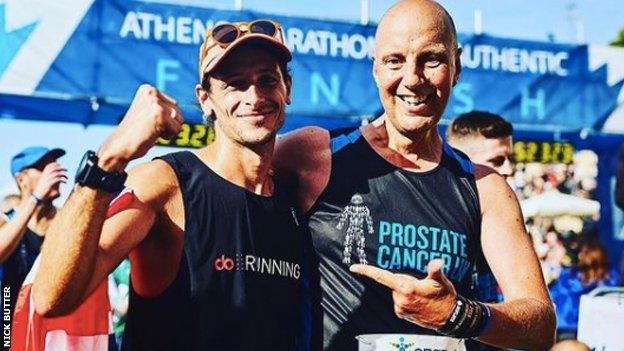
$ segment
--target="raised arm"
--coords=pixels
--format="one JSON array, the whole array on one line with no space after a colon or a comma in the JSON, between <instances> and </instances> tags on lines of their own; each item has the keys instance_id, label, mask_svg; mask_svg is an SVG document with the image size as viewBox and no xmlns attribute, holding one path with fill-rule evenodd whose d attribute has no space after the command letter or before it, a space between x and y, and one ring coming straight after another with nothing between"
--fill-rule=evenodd
<instances>
[{"instance_id":1,"label":"raised arm","mask_svg":"<svg viewBox=\"0 0 624 351\"><path fill-rule=\"evenodd\" d=\"M545 285L537 257L525 227L519 204L515 195L501 176L487 171L480 171L485 174L477 182L482 212L482 246L485 256L504 295L504 303L488 305L492 313L492 320L489 328L479 339L485 342L508 348L535 350L546 350L553 344L556 325L555 313Z\"/></svg>"},{"instance_id":2,"label":"raised arm","mask_svg":"<svg viewBox=\"0 0 624 351\"><path fill-rule=\"evenodd\" d=\"M162 161L157 160L137 167L130 172L127 182L127 192L114 200L110 206L111 195L86 187L77 186L75 190L49 229L46 240L43 246L41 264L33 286L33 297L37 312L45 316L54 316L69 313L81 303L148 234L158 213L172 194L175 182L173 172L169 166Z\"/></svg>"},{"instance_id":3,"label":"raised arm","mask_svg":"<svg viewBox=\"0 0 624 351\"><path fill-rule=\"evenodd\" d=\"M163 161L155 161L137 168L129 174L126 185L135 192L128 203L123 204L123 210L106 219L108 207L114 195L101 190L78 185L64 206L49 227L41 255L41 262L33 287L33 295L36 311L45 316L55 316L69 313L81 303L129 252L143 240L153 225L155 216L170 194L172 171ZM175 102L147 84L139 89L129 110L121 123L100 149L98 166L106 171L122 171L129 161L142 156L152 147L159 136L172 136L180 129L181 116Z\"/></svg>"},{"instance_id":4,"label":"raised arm","mask_svg":"<svg viewBox=\"0 0 624 351\"><path fill-rule=\"evenodd\" d=\"M61 167L57 162L52 162L45 167L37 184L34 190L28 197L24 198L15 210L17 216L6 222L0 221L0 263L4 263L16 249L26 231L29 220L35 213L37 209L42 204L36 204L40 201L50 201L50 196L53 188L66 180L66 170Z\"/></svg>"}]
</instances>

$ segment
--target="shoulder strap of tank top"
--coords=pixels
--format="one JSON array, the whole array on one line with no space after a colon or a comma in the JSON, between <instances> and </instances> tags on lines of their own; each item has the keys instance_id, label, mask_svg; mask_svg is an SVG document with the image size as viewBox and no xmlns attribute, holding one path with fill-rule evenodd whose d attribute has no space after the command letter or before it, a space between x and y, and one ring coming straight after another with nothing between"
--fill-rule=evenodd
<instances>
[{"instance_id":1,"label":"shoulder strap of tank top","mask_svg":"<svg viewBox=\"0 0 624 351\"><path fill-rule=\"evenodd\" d=\"M27 226L25 232L25 233L22 238L29 238L29 237L36 242L42 243L45 237L38 235ZM17 211L14 209L10 209L10 210L6 212L2 212L2 216L6 221L10 221L11 220L17 216Z\"/></svg>"},{"instance_id":2,"label":"shoulder strap of tank top","mask_svg":"<svg viewBox=\"0 0 624 351\"><path fill-rule=\"evenodd\" d=\"M359 128L347 134L343 134L336 136L331 139L330 144L332 154L333 154L339 151L350 144L354 144L362 135Z\"/></svg>"},{"instance_id":3,"label":"shoulder strap of tank top","mask_svg":"<svg viewBox=\"0 0 624 351\"><path fill-rule=\"evenodd\" d=\"M189 151L181 151L179 152L172 153L153 158L156 159L161 159L169 164L172 168L176 174L181 185L186 182L192 175L197 173L197 163L200 162L198 158Z\"/></svg>"},{"instance_id":4,"label":"shoulder strap of tank top","mask_svg":"<svg viewBox=\"0 0 624 351\"><path fill-rule=\"evenodd\" d=\"M458 175L461 182L465 184L466 188L470 191L472 198L480 212L480 205L477 186L476 185L475 167L474 165L467 155L459 150L452 148L448 143L444 142L443 147L443 155L446 155L450 162L454 164L450 166L456 171L461 173Z\"/></svg>"},{"instance_id":5,"label":"shoulder strap of tank top","mask_svg":"<svg viewBox=\"0 0 624 351\"><path fill-rule=\"evenodd\" d=\"M443 153L450 162L455 164L450 166L457 172L460 182L464 184L465 188L469 191L472 200L477 210L477 215L480 215L481 211L478 189L476 184L475 167L474 165L467 155L459 150L452 148L448 143L444 142ZM478 220L478 227L474 229L480 233L480 219Z\"/></svg>"},{"instance_id":6,"label":"shoulder strap of tank top","mask_svg":"<svg viewBox=\"0 0 624 351\"><path fill-rule=\"evenodd\" d=\"M474 173L475 169L473 164L466 154L458 150L451 147L448 143L444 142L443 145L443 151L454 160L457 162L463 172L472 175L474 178Z\"/></svg>"}]
</instances>

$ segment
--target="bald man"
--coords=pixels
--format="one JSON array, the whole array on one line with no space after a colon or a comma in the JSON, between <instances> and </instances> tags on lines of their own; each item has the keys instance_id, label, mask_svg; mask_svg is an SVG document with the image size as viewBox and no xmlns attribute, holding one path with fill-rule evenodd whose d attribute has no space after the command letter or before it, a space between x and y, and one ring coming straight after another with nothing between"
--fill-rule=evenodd
<instances>
[{"instance_id":1,"label":"bald man","mask_svg":"<svg viewBox=\"0 0 624 351\"><path fill-rule=\"evenodd\" d=\"M512 140L513 126L499 115L483 111L473 111L459 115L453 120L446 129L446 141L453 147L463 152L470 158L472 162L489 167L496 171L502 176L507 177L513 175L513 163L511 158L513 149L512 144Z\"/></svg>"},{"instance_id":2,"label":"bald man","mask_svg":"<svg viewBox=\"0 0 624 351\"><path fill-rule=\"evenodd\" d=\"M464 350L463 339L472 338L497 346L519 349L548 349L554 341L555 317L534 251L526 233L517 200L502 177L489 169L472 163L443 142L438 133L438 123L447 105L450 94L460 75L460 52L454 25L448 13L436 2L415 0L396 3L382 18L376 33L373 72L384 112L376 121L349 134L331 138L328 130L307 128L288 134L277 143L275 171L297 184L299 204L305 212L313 237L322 289L323 325L323 346L325 350L428 349ZM472 269L480 255L484 255L501 287L506 302L488 305L473 300L471 294Z\"/></svg>"}]
</instances>

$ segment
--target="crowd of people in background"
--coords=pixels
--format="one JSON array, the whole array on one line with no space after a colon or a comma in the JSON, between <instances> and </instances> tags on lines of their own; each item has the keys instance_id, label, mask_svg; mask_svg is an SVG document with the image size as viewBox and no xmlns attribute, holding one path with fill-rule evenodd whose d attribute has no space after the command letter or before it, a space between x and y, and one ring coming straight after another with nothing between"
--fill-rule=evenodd
<instances>
[{"instance_id":1,"label":"crowd of people in background","mask_svg":"<svg viewBox=\"0 0 624 351\"><path fill-rule=\"evenodd\" d=\"M562 213L552 216L536 215L526 219L527 230L532 237L552 299L555 305L558 319L558 339L574 339L577 333L580 297L601 286L618 286L622 283L619 272L616 268L617 262L609 262L608 253L600 241L597 223L599 216L598 211L587 211L595 213L577 214ZM519 163L515 165L513 177L509 178L509 183L521 202L549 192L556 192L573 196L583 199L595 199L598 171L598 157L592 150L580 150L575 153L571 164L555 163L551 164L533 163Z\"/></svg>"},{"instance_id":2,"label":"crowd of people in background","mask_svg":"<svg viewBox=\"0 0 624 351\"><path fill-rule=\"evenodd\" d=\"M563 267L572 265L576 260L581 243L590 240L597 240L596 222L599 218L597 213L585 216L572 215L565 213L554 216L545 216L537 214L529 218L525 218L527 226L527 230L532 237L536 251L541 261L545 279L548 285L557 279ZM572 163L568 165L563 164L520 163L515 165L513 177L508 179L520 202L552 191L575 196L586 199L593 199L597 183L596 179L598 171L597 166L598 160L597 155L590 150L582 150L576 153Z\"/></svg>"}]
</instances>

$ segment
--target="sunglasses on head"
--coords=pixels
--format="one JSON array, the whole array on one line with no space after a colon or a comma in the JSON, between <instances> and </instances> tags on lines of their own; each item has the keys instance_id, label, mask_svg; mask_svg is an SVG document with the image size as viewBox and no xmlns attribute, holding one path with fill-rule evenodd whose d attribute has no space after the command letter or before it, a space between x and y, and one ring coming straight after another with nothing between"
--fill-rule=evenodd
<instances>
[{"instance_id":1,"label":"sunglasses on head","mask_svg":"<svg viewBox=\"0 0 624 351\"><path fill-rule=\"evenodd\" d=\"M240 37L248 33L255 34L261 34L276 38L278 31L281 35L281 26L277 23L270 20L261 19L250 22L234 23L227 23L219 25L213 28L210 34L216 43L223 47L226 47Z\"/></svg>"}]
</instances>

